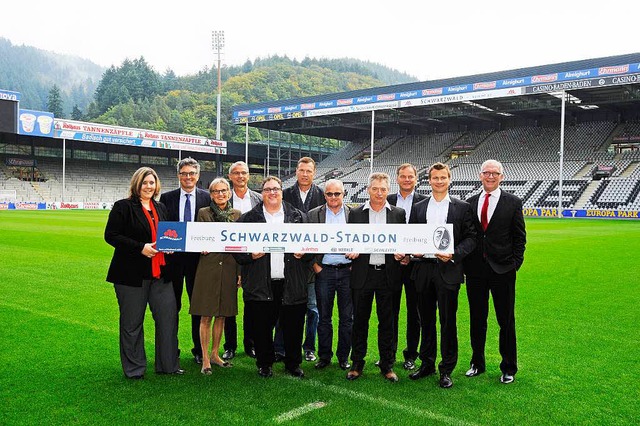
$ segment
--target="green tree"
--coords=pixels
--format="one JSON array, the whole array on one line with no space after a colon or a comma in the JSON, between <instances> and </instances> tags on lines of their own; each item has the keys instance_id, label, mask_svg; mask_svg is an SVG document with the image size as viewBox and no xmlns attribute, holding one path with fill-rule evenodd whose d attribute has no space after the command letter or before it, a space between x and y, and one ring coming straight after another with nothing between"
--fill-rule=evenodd
<instances>
[{"instance_id":1,"label":"green tree","mask_svg":"<svg viewBox=\"0 0 640 426\"><path fill-rule=\"evenodd\" d=\"M52 113L53 113L55 117L60 118L64 118L63 109L63 104L59 87L55 83L51 89L50 89L48 97L47 106L47 110Z\"/></svg>"},{"instance_id":2,"label":"green tree","mask_svg":"<svg viewBox=\"0 0 640 426\"><path fill-rule=\"evenodd\" d=\"M77 104L76 103L73 107L71 114L71 118L74 120L76 120L81 121L83 117L83 113L82 112Z\"/></svg>"}]
</instances>

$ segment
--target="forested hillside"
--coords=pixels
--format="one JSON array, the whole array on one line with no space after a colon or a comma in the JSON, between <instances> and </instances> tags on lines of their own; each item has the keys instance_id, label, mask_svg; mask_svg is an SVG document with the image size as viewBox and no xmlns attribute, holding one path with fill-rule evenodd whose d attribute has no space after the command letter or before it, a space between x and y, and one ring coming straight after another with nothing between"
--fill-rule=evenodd
<instances>
[{"instance_id":1,"label":"forested hillside","mask_svg":"<svg viewBox=\"0 0 640 426\"><path fill-rule=\"evenodd\" d=\"M171 70L160 73L152 68L143 57L125 60L122 64L104 70L87 60L62 56L26 46L13 46L6 39L0 39L0 88L22 92L21 107L50 110L52 105L62 109L67 117L82 120L131 127L215 137L217 82L216 68L202 70L194 75L178 76ZM222 68L221 139L229 141L244 141L244 130L231 124L231 112L235 105L353 90L415 81L415 78L378 64L351 59L306 59L298 61L283 57L275 56L252 61L248 60L242 65ZM56 92L55 85L60 91L62 100L52 103L49 95ZM100 77L96 84L91 86L97 69L101 72Z\"/></svg>"}]
</instances>

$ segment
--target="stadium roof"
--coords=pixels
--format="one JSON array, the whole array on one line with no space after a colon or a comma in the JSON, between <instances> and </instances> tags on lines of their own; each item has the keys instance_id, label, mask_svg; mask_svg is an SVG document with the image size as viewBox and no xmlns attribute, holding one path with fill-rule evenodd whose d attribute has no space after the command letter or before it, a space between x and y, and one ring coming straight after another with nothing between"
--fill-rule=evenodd
<instances>
[{"instance_id":1,"label":"stadium roof","mask_svg":"<svg viewBox=\"0 0 640 426\"><path fill-rule=\"evenodd\" d=\"M568 100L566 104L568 116L577 119L587 116L591 119L615 119L627 111L640 111L640 53L575 61L475 75L381 87L301 98L241 105L234 108L234 123L241 124L248 122L252 127L347 140L353 140L370 137L372 108L376 111L375 118L376 136L402 131L412 133L466 129L498 128L503 125L540 123L546 120L559 120L561 105L560 92L565 89ZM446 98L447 90L468 87L463 91L480 93L501 92L495 88L505 87L506 82L521 86L511 95L501 93L487 97L451 95L448 99L433 103L402 100L402 94L417 94L414 98L427 96ZM397 95L387 108L341 107L339 105L354 105L362 99L384 100L390 94ZM312 109L332 103L338 108L327 108L327 114L320 109L313 115L306 108Z\"/></svg>"}]
</instances>

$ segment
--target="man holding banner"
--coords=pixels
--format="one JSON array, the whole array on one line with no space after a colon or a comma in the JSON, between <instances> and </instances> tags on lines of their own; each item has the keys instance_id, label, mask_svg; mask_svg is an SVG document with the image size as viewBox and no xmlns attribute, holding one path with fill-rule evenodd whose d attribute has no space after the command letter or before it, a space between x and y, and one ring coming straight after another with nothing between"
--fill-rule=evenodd
<instances>
[{"instance_id":1,"label":"man holding banner","mask_svg":"<svg viewBox=\"0 0 640 426\"><path fill-rule=\"evenodd\" d=\"M270 252L233 253L238 264L242 265L242 277L243 297L253 332L258 372L261 377L271 377L273 373L272 367L275 356L273 342L273 333L276 321L279 320L282 327L286 355L284 361L286 371L293 376L302 378L304 373L300 366L302 359L302 340L307 302L307 283L312 273L310 263L314 255L308 255L286 253L284 248L267 248ZM268 223L273 230L283 223L302 223L307 221L303 213L282 200L282 183L278 177L269 176L262 182L262 202L240 217L239 222Z\"/></svg>"},{"instance_id":2,"label":"man holding banner","mask_svg":"<svg viewBox=\"0 0 640 426\"><path fill-rule=\"evenodd\" d=\"M347 375L347 380L356 380L362 375L367 348L367 341L371 311L374 297L376 301L378 324L378 346L380 358L379 367L382 375L391 382L398 382L398 377L392 368L395 361L394 344L393 293L401 284L400 260L404 259L404 254L392 254L374 253L370 254L348 253L346 257L352 259L353 264L351 273L350 284L353 292L354 314L354 321L352 337L352 366ZM405 210L388 204L387 197L390 187L390 176L385 173L372 173L369 179L368 191L370 199L362 206L352 209L349 215L349 223L390 224L405 224Z\"/></svg>"},{"instance_id":3,"label":"man holding banner","mask_svg":"<svg viewBox=\"0 0 640 426\"><path fill-rule=\"evenodd\" d=\"M415 204L411 212L409 223L453 224L453 235L448 235L448 231L443 228L437 228L434 237L436 245L446 246L452 237L454 242L454 253L436 252L434 258L418 254L414 255L417 261L412 272L416 287L421 320L422 338L419 356L422 362L420 368L409 375L410 379L415 380L435 374L435 364L437 348L436 333L436 311L439 310L441 339L441 361L439 365L440 378L439 385L443 388L449 388L453 385L451 374L457 363L458 349L456 317L460 284L464 282L463 259L474 250L476 243L476 234L471 207L467 202L450 197L448 191L451 181L450 167L442 163L435 163L430 167L428 175L433 194L426 199Z\"/></svg>"}]
</instances>

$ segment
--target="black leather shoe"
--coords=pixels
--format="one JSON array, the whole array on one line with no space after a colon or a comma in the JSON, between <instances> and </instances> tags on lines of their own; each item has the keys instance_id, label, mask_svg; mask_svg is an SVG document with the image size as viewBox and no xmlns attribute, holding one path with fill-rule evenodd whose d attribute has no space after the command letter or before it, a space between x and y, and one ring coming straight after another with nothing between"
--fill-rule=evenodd
<instances>
[{"instance_id":1,"label":"black leather shoe","mask_svg":"<svg viewBox=\"0 0 640 426\"><path fill-rule=\"evenodd\" d=\"M134 375L132 376L125 376L127 379L132 380L140 380L144 379L144 375Z\"/></svg>"},{"instance_id":2,"label":"black leather shoe","mask_svg":"<svg viewBox=\"0 0 640 426\"><path fill-rule=\"evenodd\" d=\"M331 362L328 360L320 359L320 361L315 364L315 368L318 369L323 369L330 365Z\"/></svg>"},{"instance_id":3,"label":"black leather shoe","mask_svg":"<svg viewBox=\"0 0 640 426\"><path fill-rule=\"evenodd\" d=\"M429 376L435 374L435 368L424 365L420 365L422 366L417 370L409 375L409 379L414 380L416 380L424 378Z\"/></svg>"},{"instance_id":4,"label":"black leather shoe","mask_svg":"<svg viewBox=\"0 0 640 426\"><path fill-rule=\"evenodd\" d=\"M251 358L256 358L255 348L250 348L245 350L246 355L250 357Z\"/></svg>"},{"instance_id":5,"label":"black leather shoe","mask_svg":"<svg viewBox=\"0 0 640 426\"><path fill-rule=\"evenodd\" d=\"M274 356L274 362L282 362L284 360L285 356L285 354L280 353L276 352Z\"/></svg>"},{"instance_id":6,"label":"black leather shoe","mask_svg":"<svg viewBox=\"0 0 640 426\"><path fill-rule=\"evenodd\" d=\"M231 349L226 349L221 357L223 360L228 361L234 358L235 356L235 351Z\"/></svg>"},{"instance_id":7,"label":"black leather shoe","mask_svg":"<svg viewBox=\"0 0 640 426\"><path fill-rule=\"evenodd\" d=\"M508 384L513 383L515 379L514 376L507 373L504 373L501 375L500 382L504 384Z\"/></svg>"},{"instance_id":8,"label":"black leather shoe","mask_svg":"<svg viewBox=\"0 0 640 426\"><path fill-rule=\"evenodd\" d=\"M311 362L316 361L317 358L314 352L315 351L309 350L307 351L305 351L305 360Z\"/></svg>"},{"instance_id":9,"label":"black leather shoe","mask_svg":"<svg viewBox=\"0 0 640 426\"><path fill-rule=\"evenodd\" d=\"M406 370L411 370L415 369L415 361L411 359L407 359L403 364L403 368Z\"/></svg>"},{"instance_id":10,"label":"black leather shoe","mask_svg":"<svg viewBox=\"0 0 640 426\"><path fill-rule=\"evenodd\" d=\"M201 365L203 361L203 359L202 355L197 354L195 355L194 356L194 362Z\"/></svg>"},{"instance_id":11,"label":"black leather shoe","mask_svg":"<svg viewBox=\"0 0 640 426\"><path fill-rule=\"evenodd\" d=\"M346 370L350 368L351 368L351 363L350 365L349 361L344 360L346 361L343 361L339 362L339 365L342 370Z\"/></svg>"},{"instance_id":12,"label":"black leather shoe","mask_svg":"<svg viewBox=\"0 0 640 426\"><path fill-rule=\"evenodd\" d=\"M273 371L271 367L261 367L259 368L258 369L258 374L262 377L266 378L274 376L273 375Z\"/></svg>"},{"instance_id":13,"label":"black leather shoe","mask_svg":"<svg viewBox=\"0 0 640 426\"><path fill-rule=\"evenodd\" d=\"M474 377L479 375L485 372L485 370L484 368L482 369L473 364L472 363L470 368L465 374L466 377Z\"/></svg>"},{"instance_id":14,"label":"black leather shoe","mask_svg":"<svg viewBox=\"0 0 640 426\"><path fill-rule=\"evenodd\" d=\"M450 388L453 386L453 382L449 374L441 374L439 382L439 386L442 388Z\"/></svg>"},{"instance_id":15,"label":"black leather shoe","mask_svg":"<svg viewBox=\"0 0 640 426\"><path fill-rule=\"evenodd\" d=\"M302 369L299 367L297 367L292 369L288 368L286 368L284 369L288 372L287 373L294 377L301 378L305 377L304 376L304 373Z\"/></svg>"}]
</instances>

